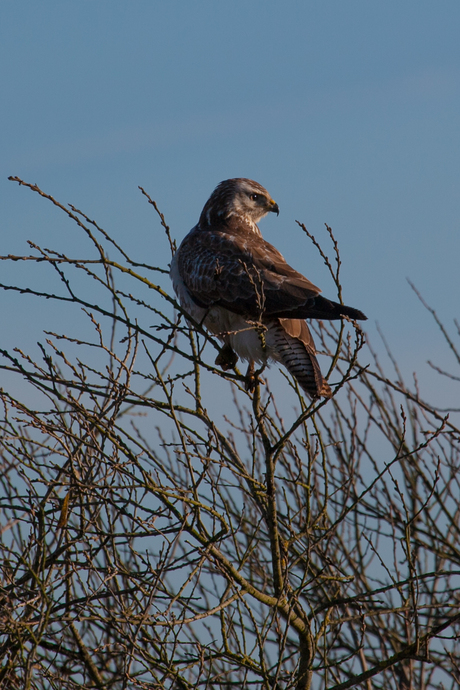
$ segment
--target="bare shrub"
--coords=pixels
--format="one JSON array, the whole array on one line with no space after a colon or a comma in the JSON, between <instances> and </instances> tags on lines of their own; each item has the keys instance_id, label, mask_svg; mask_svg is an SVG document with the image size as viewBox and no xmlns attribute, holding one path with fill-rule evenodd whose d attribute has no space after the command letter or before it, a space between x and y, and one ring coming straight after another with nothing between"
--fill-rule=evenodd
<instances>
[{"instance_id":1,"label":"bare shrub","mask_svg":"<svg viewBox=\"0 0 460 690\"><path fill-rule=\"evenodd\" d=\"M355 324L316 325L316 336L331 363L328 379L335 393L331 401L308 404L290 379L289 399L275 401L265 371L253 394L245 391L243 376L237 371L223 372L210 364L220 346L196 324L192 329L170 294L166 268L135 261L104 230L74 207L65 207L35 186L14 178L65 212L87 236L92 247L87 259L75 258L31 244L30 256L2 256L2 261L41 263L56 273L60 288L49 292L30 285L1 285L28 298L60 303L88 321L81 333L46 333L40 359L20 350L3 351L2 370L16 374L31 392L21 396L2 391L3 411L1 445L1 683L4 688L251 688L344 689L353 687L419 689L458 688L460 648L459 428L440 411L420 398L416 385L406 385L397 369L387 375ZM340 258L331 229L333 263L312 237L333 275L340 298ZM232 401L232 413L224 417L215 399ZM158 216L175 251L164 217ZM459 352L445 330L449 348Z\"/></svg>"}]
</instances>

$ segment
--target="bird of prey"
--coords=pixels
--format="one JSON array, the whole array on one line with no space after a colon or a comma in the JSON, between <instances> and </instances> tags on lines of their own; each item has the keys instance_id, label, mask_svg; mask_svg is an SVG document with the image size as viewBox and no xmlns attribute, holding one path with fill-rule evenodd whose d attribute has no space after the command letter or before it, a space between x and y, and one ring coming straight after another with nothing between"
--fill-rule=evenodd
<instances>
[{"instance_id":1,"label":"bird of prey","mask_svg":"<svg viewBox=\"0 0 460 690\"><path fill-rule=\"evenodd\" d=\"M264 187L252 180L244 178L224 180L217 186L204 206L198 223L183 240L172 261L170 275L182 308L197 322L202 324L225 344L215 362L225 370L234 367L239 357L249 362L247 387L251 388L255 362L262 365L271 360L279 361L293 375L302 389L313 399L331 396L331 389L321 373L313 340L305 319L338 319L344 315L352 319L367 319L361 311L329 300L319 295L320 290L301 274L291 267L275 247L263 239L257 224L269 212L279 213L279 208Z\"/></svg>"}]
</instances>

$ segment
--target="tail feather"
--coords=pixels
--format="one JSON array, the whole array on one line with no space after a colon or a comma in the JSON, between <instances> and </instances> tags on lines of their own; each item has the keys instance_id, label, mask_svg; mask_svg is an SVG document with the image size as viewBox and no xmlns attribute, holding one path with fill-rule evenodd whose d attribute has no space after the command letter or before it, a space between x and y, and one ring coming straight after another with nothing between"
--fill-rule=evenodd
<instances>
[{"instance_id":1,"label":"tail feather","mask_svg":"<svg viewBox=\"0 0 460 690\"><path fill-rule=\"evenodd\" d=\"M298 319L284 319L279 319L270 326L267 336L267 342L270 341L270 345L275 357L294 377L304 391L313 399L320 397L330 398L332 394L330 387L322 376L318 362L315 356L316 352L312 336L305 321Z\"/></svg>"}]
</instances>

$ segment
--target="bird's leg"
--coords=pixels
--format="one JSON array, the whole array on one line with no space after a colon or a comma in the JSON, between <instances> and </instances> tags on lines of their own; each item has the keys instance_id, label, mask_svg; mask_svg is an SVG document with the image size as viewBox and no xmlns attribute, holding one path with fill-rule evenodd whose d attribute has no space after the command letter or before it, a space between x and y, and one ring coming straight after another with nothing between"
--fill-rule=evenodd
<instances>
[{"instance_id":1,"label":"bird's leg","mask_svg":"<svg viewBox=\"0 0 460 690\"><path fill-rule=\"evenodd\" d=\"M227 342L222 348L220 352L215 361L216 365L221 367L225 371L226 371L235 367L238 361L238 357L229 344Z\"/></svg>"},{"instance_id":2,"label":"bird's leg","mask_svg":"<svg viewBox=\"0 0 460 690\"><path fill-rule=\"evenodd\" d=\"M251 360L248 367L245 377L245 391L252 392L255 388L256 384L260 384L265 385L265 381L260 378L260 374L264 369L266 365L262 365L262 367L256 370L255 369L254 361Z\"/></svg>"},{"instance_id":3,"label":"bird's leg","mask_svg":"<svg viewBox=\"0 0 460 690\"><path fill-rule=\"evenodd\" d=\"M245 390L249 392L253 391L256 385L257 381L257 377L255 376L255 372L254 361L250 360L246 374L245 379L246 379L245 384Z\"/></svg>"}]
</instances>

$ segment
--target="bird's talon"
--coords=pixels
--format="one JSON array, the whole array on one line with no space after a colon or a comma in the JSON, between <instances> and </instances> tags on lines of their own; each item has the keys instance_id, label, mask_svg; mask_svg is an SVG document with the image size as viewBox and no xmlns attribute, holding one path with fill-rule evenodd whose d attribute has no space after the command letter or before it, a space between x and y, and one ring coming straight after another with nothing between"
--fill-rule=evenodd
<instances>
[{"instance_id":1,"label":"bird's talon","mask_svg":"<svg viewBox=\"0 0 460 690\"><path fill-rule=\"evenodd\" d=\"M254 366L254 362L251 361L248 366L245 378L245 390L248 392L253 392L255 388L258 381L257 373L255 371Z\"/></svg>"},{"instance_id":2,"label":"bird's talon","mask_svg":"<svg viewBox=\"0 0 460 690\"><path fill-rule=\"evenodd\" d=\"M257 381L258 380L254 377L247 377L246 375L245 380L245 388L246 392L253 392L255 388Z\"/></svg>"},{"instance_id":3,"label":"bird's talon","mask_svg":"<svg viewBox=\"0 0 460 690\"><path fill-rule=\"evenodd\" d=\"M225 371L235 368L238 361L238 357L229 344L224 345L219 354L215 360L215 364L220 367Z\"/></svg>"}]
</instances>

